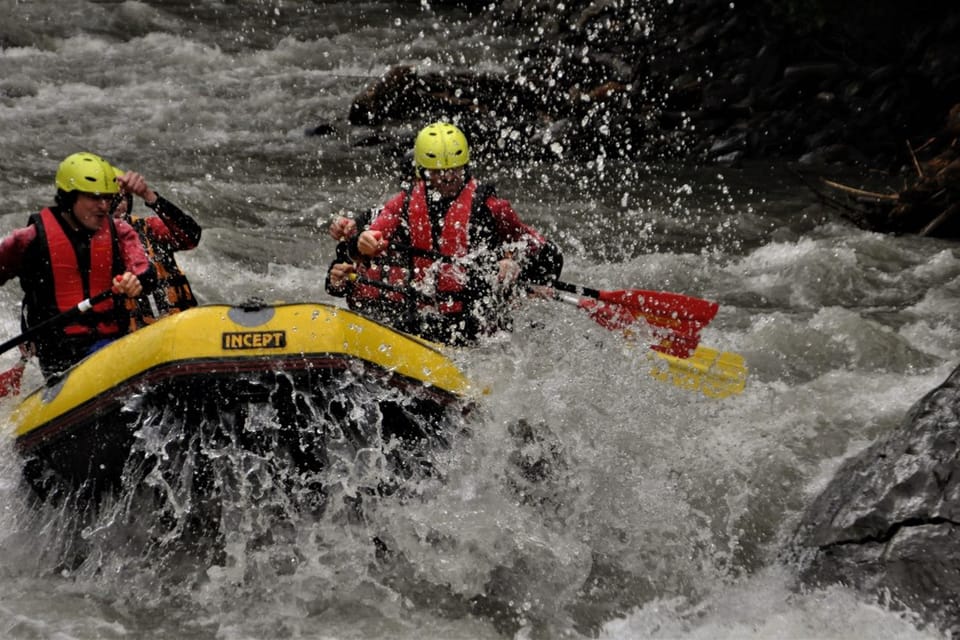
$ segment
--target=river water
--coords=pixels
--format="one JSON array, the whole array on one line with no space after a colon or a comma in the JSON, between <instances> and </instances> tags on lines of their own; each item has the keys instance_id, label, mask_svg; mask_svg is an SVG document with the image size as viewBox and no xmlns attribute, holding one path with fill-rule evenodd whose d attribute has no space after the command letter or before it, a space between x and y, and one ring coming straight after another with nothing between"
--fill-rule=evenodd
<instances>
[{"instance_id":1,"label":"river water","mask_svg":"<svg viewBox=\"0 0 960 640\"><path fill-rule=\"evenodd\" d=\"M722 309L703 335L705 345L743 354L751 371L745 393L718 401L653 380L645 355L570 308L543 300L517 308L517 331L455 356L473 380L490 389L470 437L448 452L444 482L427 487L422 500L383 500L364 522L302 521L295 529L256 540L241 526L229 538L226 563L192 567L195 580L179 580L141 560L135 547L96 546L97 532L86 532L97 559L78 570L60 567L48 552L63 538L66 519L30 513L18 486L19 461L7 442L0 451L0 637L7 638L635 638L938 638L937 632L846 589L796 590L795 567L777 558L799 514L841 461L902 421L909 406L953 370L960 350L960 263L955 246L939 240L882 236L854 229L823 208L785 165L698 169L612 162L506 164L478 156L475 173L494 182L526 220L556 240L566 254L564 279L601 288L633 287L677 291L718 300ZM154 2L63 0L0 0L0 226L5 234L52 200L55 166L66 154L87 149L144 174L156 189L194 214L205 228L201 246L179 258L202 301L236 303L255 295L269 300L332 302L321 285L334 248L324 229L334 211L370 207L396 191L396 162L366 141L374 131L346 123L351 99L394 63L409 63L421 70L509 70L524 36L494 38L453 10L418 3L263 0ZM10 337L19 331L19 287L10 282L0 290L0 330ZM545 478L535 482L517 474L517 454L554 461ZM370 531L386 536L403 561L380 563L370 542ZM521 446L509 432L522 419L544 438ZM329 136L306 135L320 124L333 125Z\"/></svg>"}]
</instances>

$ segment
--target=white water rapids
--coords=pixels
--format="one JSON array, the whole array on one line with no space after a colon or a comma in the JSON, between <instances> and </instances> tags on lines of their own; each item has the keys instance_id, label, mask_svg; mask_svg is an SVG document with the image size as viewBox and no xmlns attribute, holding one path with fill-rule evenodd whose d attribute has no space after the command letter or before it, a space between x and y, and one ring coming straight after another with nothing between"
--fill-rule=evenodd
<instances>
[{"instance_id":1,"label":"white water rapids","mask_svg":"<svg viewBox=\"0 0 960 640\"><path fill-rule=\"evenodd\" d=\"M744 394L716 401L651 379L647 357L572 308L534 300L517 309L516 331L456 356L472 380L490 389L469 438L457 442L443 457L445 480L424 485L421 500L382 500L359 522L322 518L263 535L256 525L267 505L247 504L227 540L226 563L194 568L203 578L186 584L141 563L135 547L114 547L110 521L84 533L97 558L77 572L49 562L44 552L67 534L51 514L31 514L18 491L19 460L8 442L0 450L0 638L557 638L938 638L906 615L843 588L796 590L794 568L778 559L795 519L840 462L903 420L909 406L948 376L960 353L960 258L951 242L861 232L822 208L785 165L698 169L606 162L576 164L560 158L552 164L475 158L475 173L494 182L525 219L558 242L565 254L564 279L599 288L642 288L681 292L720 301L720 313L703 334L704 344L744 355L751 372ZM330 302L322 283L334 246L325 229L332 213L378 205L397 189L396 161L363 142L373 131L346 123L351 99L394 63L410 63L422 70L509 70L519 38L494 38L456 12L413 3L369 2L0 0L0 230L5 235L53 199L55 166L69 153L86 149L143 174L156 190L195 215L204 228L201 246L178 258L203 302L239 303L245 299ZM4 337L19 333L19 286L11 281L0 290L0 328ZM549 473L535 482L518 474L517 459L553 459ZM547 440L522 443L509 433L521 419L541 430ZM370 542L372 534L384 536L402 561L384 564ZM307 136L305 131L325 122L334 126L330 136ZM14 364L16 352L0 355L0 368ZM37 384L39 373L31 367L26 384ZM504 625L503 608L519 613Z\"/></svg>"}]
</instances>

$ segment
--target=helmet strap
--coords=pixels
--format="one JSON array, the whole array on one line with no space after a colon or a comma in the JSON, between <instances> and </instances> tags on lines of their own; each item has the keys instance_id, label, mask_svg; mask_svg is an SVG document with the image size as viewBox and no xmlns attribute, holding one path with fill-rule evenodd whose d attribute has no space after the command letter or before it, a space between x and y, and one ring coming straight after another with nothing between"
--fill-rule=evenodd
<instances>
[{"instance_id":1,"label":"helmet strap","mask_svg":"<svg viewBox=\"0 0 960 640\"><path fill-rule=\"evenodd\" d=\"M61 217L74 232L80 230L81 226L79 222L73 212L73 208L71 206L70 208L62 209L61 212Z\"/></svg>"}]
</instances>

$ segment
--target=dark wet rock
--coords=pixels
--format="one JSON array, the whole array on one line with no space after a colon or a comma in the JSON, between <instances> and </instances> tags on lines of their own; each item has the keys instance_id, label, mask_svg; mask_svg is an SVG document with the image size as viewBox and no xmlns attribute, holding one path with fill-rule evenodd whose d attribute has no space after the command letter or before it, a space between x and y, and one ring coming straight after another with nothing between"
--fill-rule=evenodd
<instances>
[{"instance_id":1,"label":"dark wet rock","mask_svg":"<svg viewBox=\"0 0 960 640\"><path fill-rule=\"evenodd\" d=\"M954 635L960 632L960 369L955 370L946 381L915 404L900 427L842 465L824 491L810 505L801 519L792 550L801 561L801 581L807 585L845 584L892 604L920 614L930 623Z\"/></svg>"},{"instance_id":2,"label":"dark wet rock","mask_svg":"<svg viewBox=\"0 0 960 640\"><path fill-rule=\"evenodd\" d=\"M833 63L804 63L797 65L792 65L785 68L783 72L783 79L795 83L810 83L819 84L825 81L838 78L842 73L842 68L839 64Z\"/></svg>"},{"instance_id":3,"label":"dark wet rock","mask_svg":"<svg viewBox=\"0 0 960 640\"><path fill-rule=\"evenodd\" d=\"M846 145L840 144L834 144L815 148L799 157L798 164L806 166L816 166L821 167L838 164L853 164L858 161L862 161L864 158L853 149Z\"/></svg>"},{"instance_id":4,"label":"dark wet rock","mask_svg":"<svg viewBox=\"0 0 960 640\"><path fill-rule=\"evenodd\" d=\"M743 150L746 146L747 140L747 136L746 132L739 132L731 137L714 142L709 151L711 156L720 156L734 151Z\"/></svg>"},{"instance_id":5,"label":"dark wet rock","mask_svg":"<svg viewBox=\"0 0 960 640\"><path fill-rule=\"evenodd\" d=\"M743 152L738 150L729 153L718 155L714 159L717 164L732 166L738 165L743 158L744 154Z\"/></svg>"},{"instance_id":6,"label":"dark wet rock","mask_svg":"<svg viewBox=\"0 0 960 640\"><path fill-rule=\"evenodd\" d=\"M310 137L323 137L333 135L336 131L335 127L329 123L321 123L307 129L304 134Z\"/></svg>"},{"instance_id":7,"label":"dark wet rock","mask_svg":"<svg viewBox=\"0 0 960 640\"><path fill-rule=\"evenodd\" d=\"M349 114L352 125L382 127L397 123L421 124L434 118L455 118L483 134L502 136L498 152L508 157L571 159L615 156L646 161L681 159L694 163L728 161L727 142L747 132L736 158L782 158L816 164L852 164L897 173L909 166L905 140L918 147L935 133L942 115L960 92L960 16L941 3L922 0L908 7L890 0L860 5L820 3L816 12L777 2L731 3L724 0L675 0L671 3L625 3L618 0L568 0L564 3L506 0L461 2L481 29L492 37L520 30L533 35L532 46L517 53L518 68L509 75L471 72L428 75L410 67L395 67L357 96Z\"/></svg>"},{"instance_id":8,"label":"dark wet rock","mask_svg":"<svg viewBox=\"0 0 960 640\"><path fill-rule=\"evenodd\" d=\"M747 114L736 105L747 96L748 87L742 82L735 82L736 78L722 78L708 83L703 86L701 102L704 110L708 112L727 114L733 117L738 117Z\"/></svg>"},{"instance_id":9,"label":"dark wet rock","mask_svg":"<svg viewBox=\"0 0 960 640\"><path fill-rule=\"evenodd\" d=\"M779 55L768 45L763 45L758 52L750 64L750 76L754 86L760 88L769 86L776 80L780 71L782 63Z\"/></svg>"},{"instance_id":10,"label":"dark wet rock","mask_svg":"<svg viewBox=\"0 0 960 640\"><path fill-rule=\"evenodd\" d=\"M415 70L410 65L398 65L391 68L376 82L366 87L364 91L353 100L349 115L349 123L355 125L376 125L381 123L387 118L404 113L407 110L422 108L423 95L418 95L419 89Z\"/></svg>"}]
</instances>

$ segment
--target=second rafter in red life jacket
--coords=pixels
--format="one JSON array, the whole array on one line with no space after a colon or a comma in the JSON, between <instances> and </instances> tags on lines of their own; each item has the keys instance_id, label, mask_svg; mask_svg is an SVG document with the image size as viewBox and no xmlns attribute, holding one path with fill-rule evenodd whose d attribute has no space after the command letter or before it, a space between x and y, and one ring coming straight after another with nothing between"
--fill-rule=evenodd
<instances>
[{"instance_id":1,"label":"second rafter in red life jacket","mask_svg":"<svg viewBox=\"0 0 960 640\"><path fill-rule=\"evenodd\" d=\"M359 267L358 273L369 280L381 280L393 285L423 287L429 290L437 311L444 314L455 314L464 312L464 296L469 280L469 273L456 259L465 257L470 250L469 230L478 183L471 180L447 209L436 246L423 182L418 182L410 193L406 206L406 219L410 245L425 252L434 252L453 260L441 260L420 254L410 256L407 265L370 263ZM404 295L375 286L358 284L352 294L354 303L386 297L400 304Z\"/></svg>"},{"instance_id":2,"label":"second rafter in red life jacket","mask_svg":"<svg viewBox=\"0 0 960 640\"><path fill-rule=\"evenodd\" d=\"M345 259L353 260L360 278L343 290L350 308L406 332L448 344L469 344L480 336L510 326L508 307L513 290L510 286L498 288L498 262L507 256L520 267L520 282L537 284L557 279L562 268L562 255L557 247L520 219L508 201L497 197L493 187L468 178L460 192L452 198L433 200L424 180L418 180L413 187L392 197L374 217L368 228L382 233L388 244L386 253L375 258L359 259L355 237L344 243Z\"/></svg>"}]
</instances>

